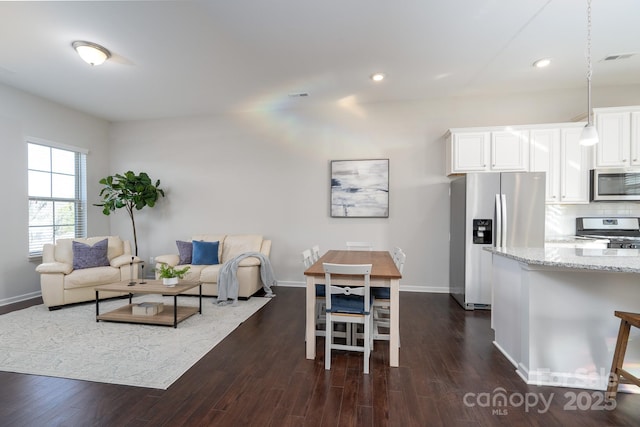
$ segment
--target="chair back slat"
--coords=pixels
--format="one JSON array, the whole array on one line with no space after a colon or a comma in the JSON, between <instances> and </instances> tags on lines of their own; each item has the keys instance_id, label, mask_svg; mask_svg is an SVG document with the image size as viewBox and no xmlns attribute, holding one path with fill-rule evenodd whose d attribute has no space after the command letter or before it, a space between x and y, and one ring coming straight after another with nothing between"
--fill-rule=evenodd
<instances>
[{"instance_id":1,"label":"chair back slat","mask_svg":"<svg viewBox=\"0 0 640 427\"><path fill-rule=\"evenodd\" d=\"M332 288L331 293L334 294L353 295L364 296L365 290L364 292L365 287L359 287L341 286L331 285Z\"/></svg>"}]
</instances>

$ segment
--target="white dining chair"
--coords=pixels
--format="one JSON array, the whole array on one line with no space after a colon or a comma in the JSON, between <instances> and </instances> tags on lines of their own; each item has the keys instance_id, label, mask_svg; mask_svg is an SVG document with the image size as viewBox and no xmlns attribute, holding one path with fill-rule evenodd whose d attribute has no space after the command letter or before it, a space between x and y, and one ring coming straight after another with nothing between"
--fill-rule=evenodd
<instances>
[{"instance_id":1,"label":"white dining chair","mask_svg":"<svg viewBox=\"0 0 640 427\"><path fill-rule=\"evenodd\" d=\"M373 249L373 245L369 242L364 242L348 241L346 242L347 250L364 251L372 251Z\"/></svg>"},{"instance_id":2,"label":"white dining chair","mask_svg":"<svg viewBox=\"0 0 640 427\"><path fill-rule=\"evenodd\" d=\"M305 269L307 269L313 265L314 261L313 262L312 252L310 249L306 249L302 251L301 256L302 254L302 259Z\"/></svg>"},{"instance_id":3,"label":"white dining chair","mask_svg":"<svg viewBox=\"0 0 640 427\"><path fill-rule=\"evenodd\" d=\"M363 352L364 356L364 366L363 370L365 374L369 374L369 364L371 351L373 347L372 328L373 328L371 310L372 312L370 285L371 264L343 264L323 263L325 274L325 284L331 284L327 286L325 344L325 369L330 371L331 363L331 354L333 349ZM362 324L364 328L364 336L363 345L359 347L356 343L346 344L335 344L332 339L333 329L332 324L337 321L355 325ZM340 275L357 276L363 276L363 286L341 286L331 285L336 275Z\"/></svg>"},{"instance_id":4,"label":"white dining chair","mask_svg":"<svg viewBox=\"0 0 640 427\"><path fill-rule=\"evenodd\" d=\"M402 275L404 267L404 266L406 259L406 255L402 249L397 247L393 258L395 264L397 268Z\"/></svg>"},{"instance_id":5,"label":"white dining chair","mask_svg":"<svg viewBox=\"0 0 640 427\"><path fill-rule=\"evenodd\" d=\"M320 249L319 245L314 245L311 249L313 263L319 260L320 256Z\"/></svg>"},{"instance_id":6,"label":"white dining chair","mask_svg":"<svg viewBox=\"0 0 640 427\"><path fill-rule=\"evenodd\" d=\"M321 284L315 284L315 293L316 297L315 302L315 322L316 326L315 331L316 336L325 336L325 286ZM305 269L307 269L313 265L312 252L309 248L302 251L302 258Z\"/></svg>"},{"instance_id":7,"label":"white dining chair","mask_svg":"<svg viewBox=\"0 0 640 427\"><path fill-rule=\"evenodd\" d=\"M370 289L374 298L373 307L373 338L376 340L390 340L390 336L389 332L390 328L390 288L374 287ZM406 255L401 248L395 247L393 253L393 259L399 272L402 274L406 259Z\"/></svg>"},{"instance_id":8,"label":"white dining chair","mask_svg":"<svg viewBox=\"0 0 640 427\"><path fill-rule=\"evenodd\" d=\"M392 257L394 261L395 262L397 266L397 262L396 262L399 252L402 252L402 248L395 246L392 252Z\"/></svg>"},{"instance_id":9,"label":"white dining chair","mask_svg":"<svg viewBox=\"0 0 640 427\"><path fill-rule=\"evenodd\" d=\"M325 312L326 292L325 284L315 284L315 336L325 336L325 329L326 316ZM351 338L352 334L351 329L351 325L336 325L336 330L334 330L333 337L343 339L347 344L351 344ZM305 269L307 269L316 262L313 259L313 250L307 249L302 251L302 258Z\"/></svg>"}]
</instances>

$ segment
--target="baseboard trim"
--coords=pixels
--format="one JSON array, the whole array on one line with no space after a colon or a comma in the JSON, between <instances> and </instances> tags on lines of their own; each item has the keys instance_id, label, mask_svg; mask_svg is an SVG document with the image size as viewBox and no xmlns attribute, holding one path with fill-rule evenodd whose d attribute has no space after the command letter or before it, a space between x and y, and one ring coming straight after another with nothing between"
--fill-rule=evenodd
<instances>
[{"instance_id":1,"label":"baseboard trim","mask_svg":"<svg viewBox=\"0 0 640 427\"><path fill-rule=\"evenodd\" d=\"M277 286L288 287L297 287L304 288L306 285L306 283L304 282L290 281L278 281L277 284Z\"/></svg>"},{"instance_id":2,"label":"baseboard trim","mask_svg":"<svg viewBox=\"0 0 640 427\"><path fill-rule=\"evenodd\" d=\"M428 286L406 285L400 284L400 291L412 292L433 293L449 293L449 286ZM278 286L289 287L296 287L303 288L306 286L305 282L297 281L278 281Z\"/></svg>"},{"instance_id":3,"label":"baseboard trim","mask_svg":"<svg viewBox=\"0 0 640 427\"><path fill-rule=\"evenodd\" d=\"M33 292L28 294L25 294L9 298L0 300L0 306L2 306L20 302L36 298L41 297L41 293L42 292L38 291L37 292Z\"/></svg>"},{"instance_id":4,"label":"baseboard trim","mask_svg":"<svg viewBox=\"0 0 640 427\"><path fill-rule=\"evenodd\" d=\"M408 285L404 285L400 284L400 291L414 292L431 293L442 293L449 294L449 286L428 286Z\"/></svg>"}]
</instances>

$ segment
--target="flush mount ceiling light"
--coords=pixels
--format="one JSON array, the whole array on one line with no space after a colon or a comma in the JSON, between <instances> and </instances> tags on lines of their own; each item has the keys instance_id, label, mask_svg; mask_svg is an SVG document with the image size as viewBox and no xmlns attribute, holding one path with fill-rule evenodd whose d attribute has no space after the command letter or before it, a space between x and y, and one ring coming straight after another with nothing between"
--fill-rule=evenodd
<instances>
[{"instance_id":1,"label":"flush mount ceiling light","mask_svg":"<svg viewBox=\"0 0 640 427\"><path fill-rule=\"evenodd\" d=\"M549 58L543 58L538 60L533 63L533 66L537 68L543 68L549 66L551 62L551 59Z\"/></svg>"},{"instance_id":2,"label":"flush mount ceiling light","mask_svg":"<svg viewBox=\"0 0 640 427\"><path fill-rule=\"evenodd\" d=\"M106 61L111 55L109 51L104 47L94 43L85 41L73 41L72 46L83 60L92 66L96 65L100 65Z\"/></svg>"},{"instance_id":3,"label":"flush mount ceiling light","mask_svg":"<svg viewBox=\"0 0 640 427\"><path fill-rule=\"evenodd\" d=\"M370 76L370 78L375 82L379 82L385 79L385 74L381 73L375 73Z\"/></svg>"},{"instance_id":4,"label":"flush mount ceiling light","mask_svg":"<svg viewBox=\"0 0 640 427\"><path fill-rule=\"evenodd\" d=\"M591 146L597 144L599 140L598 134L593 122L593 114L591 106L591 86L592 72L591 49L591 29L592 25L591 14L591 0L587 0L587 43L586 47L587 65L587 94L588 108L587 113L588 121L581 134L579 144L585 146Z\"/></svg>"}]
</instances>

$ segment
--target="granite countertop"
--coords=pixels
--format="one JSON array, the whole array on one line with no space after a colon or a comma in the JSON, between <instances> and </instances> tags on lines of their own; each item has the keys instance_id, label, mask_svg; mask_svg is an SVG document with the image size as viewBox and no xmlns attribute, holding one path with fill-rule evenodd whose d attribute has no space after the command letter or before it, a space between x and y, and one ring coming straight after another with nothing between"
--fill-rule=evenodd
<instances>
[{"instance_id":1,"label":"granite countertop","mask_svg":"<svg viewBox=\"0 0 640 427\"><path fill-rule=\"evenodd\" d=\"M610 241L604 238L600 239L583 237L577 236L555 236L557 237L552 237L546 240L545 243L558 243L565 244L563 243L571 244L594 243L607 243Z\"/></svg>"},{"instance_id":2,"label":"granite countertop","mask_svg":"<svg viewBox=\"0 0 640 427\"><path fill-rule=\"evenodd\" d=\"M611 249L577 248L505 248L485 247L484 250L502 256L532 265L538 265L554 267L620 272L640 273L640 249Z\"/></svg>"}]
</instances>

